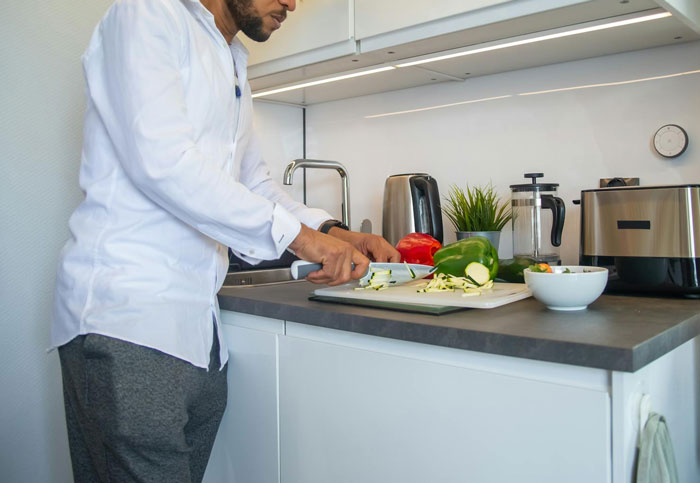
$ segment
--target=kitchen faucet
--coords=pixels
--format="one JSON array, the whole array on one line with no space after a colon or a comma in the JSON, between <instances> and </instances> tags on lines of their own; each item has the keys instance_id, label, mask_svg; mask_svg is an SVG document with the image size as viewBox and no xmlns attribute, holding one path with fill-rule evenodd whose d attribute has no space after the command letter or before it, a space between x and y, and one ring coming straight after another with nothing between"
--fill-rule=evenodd
<instances>
[{"instance_id":1,"label":"kitchen faucet","mask_svg":"<svg viewBox=\"0 0 700 483\"><path fill-rule=\"evenodd\" d=\"M345 225L350 226L349 199L348 181L347 176L347 171L341 163L334 161L306 159L296 159L288 164L284 172L283 181L283 185L291 185L294 171L298 168L309 168L332 169L337 170L341 178L342 184L342 221Z\"/></svg>"}]
</instances>

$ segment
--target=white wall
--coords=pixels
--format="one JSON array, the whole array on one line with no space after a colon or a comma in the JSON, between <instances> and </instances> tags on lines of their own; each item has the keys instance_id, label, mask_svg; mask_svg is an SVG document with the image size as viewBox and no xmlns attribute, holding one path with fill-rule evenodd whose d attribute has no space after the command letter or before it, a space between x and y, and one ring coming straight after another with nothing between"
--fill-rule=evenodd
<instances>
[{"instance_id":1,"label":"white wall","mask_svg":"<svg viewBox=\"0 0 700 483\"><path fill-rule=\"evenodd\" d=\"M281 183L286 165L293 160L303 157L303 120L301 108L292 107L263 102L255 102L254 109L254 128L261 141L263 155L270 168L270 174L273 179ZM303 175L301 169L293 175L293 185L284 187L295 200L303 201Z\"/></svg>"},{"instance_id":2,"label":"white wall","mask_svg":"<svg viewBox=\"0 0 700 483\"><path fill-rule=\"evenodd\" d=\"M59 250L68 236L67 218L82 198L77 181L84 106L80 56L87 45L93 28L110 2L106 0L30 0L19 2L4 2L0 12L0 159L0 322L0 481L11 483L72 481L63 412L60 376L57 353L45 353L49 343L49 327L56 263Z\"/></svg>"},{"instance_id":3,"label":"white wall","mask_svg":"<svg viewBox=\"0 0 700 483\"><path fill-rule=\"evenodd\" d=\"M564 263L577 263L579 242L579 210L571 201L580 197L580 190L597 187L600 177L639 176L643 184L700 183L700 74L527 96L517 94L567 87L634 80L700 69L700 42L696 42L474 78L462 83L446 83L315 105L307 109L307 156L338 160L348 166L353 229L358 229L362 218L371 219L375 233L381 233L381 209L384 179L393 173L426 172L435 177L444 196L452 183L464 186L492 182L502 196L510 198L509 184L524 183L524 172L544 172L546 181L558 182L567 210L561 253ZM679 158L669 161L655 154L650 145L653 133L664 123L679 123L690 134L690 148ZM340 191L336 175L318 172L308 189L308 203L339 215ZM378 118L367 116L507 95L513 97ZM502 237L500 251L503 258L513 254L509 226ZM445 219L447 241L454 241L454 230Z\"/></svg>"}]
</instances>

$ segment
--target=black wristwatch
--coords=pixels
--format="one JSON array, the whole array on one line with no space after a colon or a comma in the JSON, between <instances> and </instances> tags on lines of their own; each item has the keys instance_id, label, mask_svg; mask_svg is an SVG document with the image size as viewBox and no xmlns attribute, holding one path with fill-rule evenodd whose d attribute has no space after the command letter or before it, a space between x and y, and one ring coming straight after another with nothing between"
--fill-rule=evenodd
<instances>
[{"instance_id":1,"label":"black wristwatch","mask_svg":"<svg viewBox=\"0 0 700 483\"><path fill-rule=\"evenodd\" d=\"M350 228L345 224L338 220L331 219L324 222L319 226L319 231L325 234L328 234L329 230L334 227L337 227L347 231Z\"/></svg>"}]
</instances>

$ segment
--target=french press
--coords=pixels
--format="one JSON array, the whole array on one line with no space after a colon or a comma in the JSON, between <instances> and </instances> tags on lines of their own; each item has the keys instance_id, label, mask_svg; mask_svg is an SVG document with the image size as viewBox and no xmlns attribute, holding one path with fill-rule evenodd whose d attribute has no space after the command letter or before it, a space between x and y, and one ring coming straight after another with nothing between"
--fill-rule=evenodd
<instances>
[{"instance_id":1,"label":"french press","mask_svg":"<svg viewBox=\"0 0 700 483\"><path fill-rule=\"evenodd\" d=\"M526 173L523 177L531 179L531 183L511 185L513 219L512 223L513 235L513 255L533 258L538 261L553 264L561 264L559 249L565 216L565 205L562 199L556 196L558 183L538 183L537 178L543 177L543 173Z\"/></svg>"}]
</instances>

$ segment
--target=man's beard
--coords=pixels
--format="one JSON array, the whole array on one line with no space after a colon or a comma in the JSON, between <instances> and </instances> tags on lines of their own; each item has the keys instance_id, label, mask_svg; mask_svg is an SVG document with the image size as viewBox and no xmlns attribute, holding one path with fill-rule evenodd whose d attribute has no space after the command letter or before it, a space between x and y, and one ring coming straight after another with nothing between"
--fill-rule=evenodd
<instances>
[{"instance_id":1,"label":"man's beard","mask_svg":"<svg viewBox=\"0 0 700 483\"><path fill-rule=\"evenodd\" d=\"M258 42L264 42L270 37L271 33L267 33L263 31L263 20L258 14L252 4L252 0L226 0L226 4L238 28L242 31L251 39Z\"/></svg>"}]
</instances>

